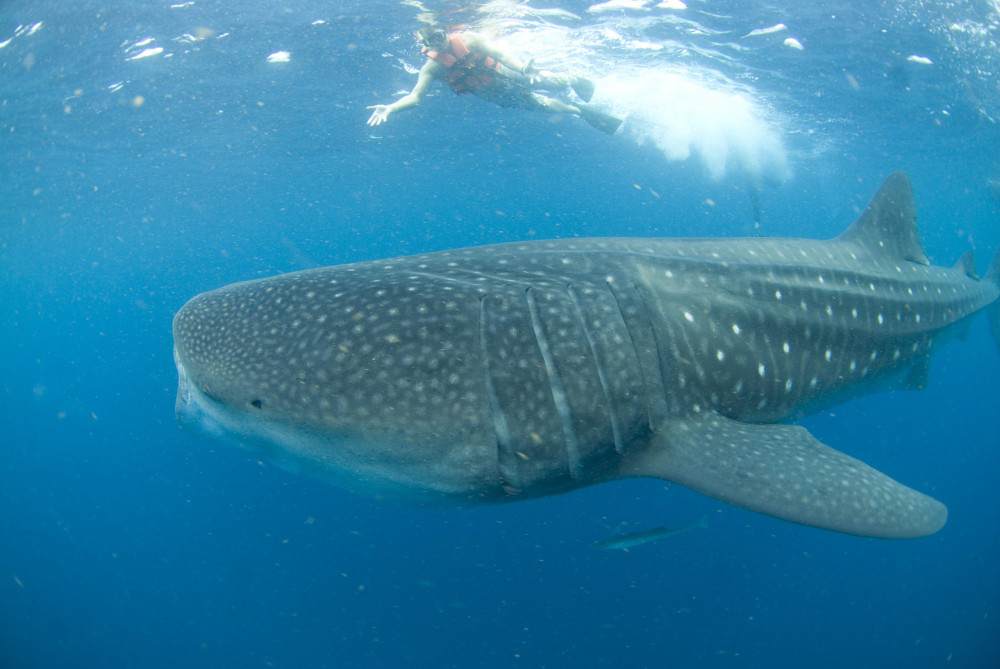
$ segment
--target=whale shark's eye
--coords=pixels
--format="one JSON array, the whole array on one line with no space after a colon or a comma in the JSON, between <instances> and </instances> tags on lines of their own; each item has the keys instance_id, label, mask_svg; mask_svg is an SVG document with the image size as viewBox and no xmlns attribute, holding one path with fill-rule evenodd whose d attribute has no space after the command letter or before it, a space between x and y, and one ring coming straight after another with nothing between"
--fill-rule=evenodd
<instances>
[{"instance_id":1,"label":"whale shark's eye","mask_svg":"<svg viewBox=\"0 0 1000 669\"><path fill-rule=\"evenodd\" d=\"M253 399L250 403L251 406L257 409L261 409L263 404L262 400L258 399Z\"/></svg>"}]
</instances>

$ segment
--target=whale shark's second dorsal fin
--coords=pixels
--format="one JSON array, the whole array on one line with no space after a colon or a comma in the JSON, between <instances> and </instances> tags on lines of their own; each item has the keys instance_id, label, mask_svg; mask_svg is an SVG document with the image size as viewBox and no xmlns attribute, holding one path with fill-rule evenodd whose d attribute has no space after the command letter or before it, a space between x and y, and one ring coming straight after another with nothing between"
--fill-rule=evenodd
<instances>
[{"instance_id":1,"label":"whale shark's second dorsal fin","mask_svg":"<svg viewBox=\"0 0 1000 669\"><path fill-rule=\"evenodd\" d=\"M963 273L968 277L977 280L981 278L976 274L974 253L971 251L967 251L955 264L954 269L955 269Z\"/></svg>"},{"instance_id":2,"label":"whale shark's second dorsal fin","mask_svg":"<svg viewBox=\"0 0 1000 669\"><path fill-rule=\"evenodd\" d=\"M840 236L838 240L859 245L873 253L926 265L930 263L924 252L916 225L916 206L909 179L904 172L896 172L886 179L854 224Z\"/></svg>"}]
</instances>

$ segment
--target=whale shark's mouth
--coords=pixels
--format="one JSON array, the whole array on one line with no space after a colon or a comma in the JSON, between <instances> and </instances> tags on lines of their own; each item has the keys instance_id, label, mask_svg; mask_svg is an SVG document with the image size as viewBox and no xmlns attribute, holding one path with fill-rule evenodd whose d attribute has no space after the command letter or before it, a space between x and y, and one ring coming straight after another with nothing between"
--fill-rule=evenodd
<instances>
[{"instance_id":1,"label":"whale shark's mouth","mask_svg":"<svg viewBox=\"0 0 1000 669\"><path fill-rule=\"evenodd\" d=\"M212 405L218 404L195 385L182 362L175 347L174 356L178 377L178 386L175 404L175 416L182 427L216 438L225 436L227 432L225 425L216 416L220 408Z\"/></svg>"}]
</instances>

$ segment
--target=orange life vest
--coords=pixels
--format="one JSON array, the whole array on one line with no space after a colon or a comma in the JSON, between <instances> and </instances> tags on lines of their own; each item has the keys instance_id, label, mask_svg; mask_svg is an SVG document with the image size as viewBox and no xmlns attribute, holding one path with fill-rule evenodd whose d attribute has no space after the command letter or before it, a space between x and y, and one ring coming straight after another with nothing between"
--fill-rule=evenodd
<instances>
[{"instance_id":1,"label":"orange life vest","mask_svg":"<svg viewBox=\"0 0 1000 669\"><path fill-rule=\"evenodd\" d=\"M457 33L451 33L448 37L450 48L450 52L435 51L424 48L423 53L428 57L445 66L448 72L444 80L456 94L472 93L488 87L492 82L499 68L499 62L483 53L472 53Z\"/></svg>"}]
</instances>

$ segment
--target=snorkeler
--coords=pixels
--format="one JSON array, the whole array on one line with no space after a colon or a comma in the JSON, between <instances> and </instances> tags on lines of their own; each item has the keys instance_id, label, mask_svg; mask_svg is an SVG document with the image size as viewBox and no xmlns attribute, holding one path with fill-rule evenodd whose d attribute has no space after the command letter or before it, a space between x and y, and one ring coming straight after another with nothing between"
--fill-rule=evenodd
<instances>
[{"instance_id":1,"label":"snorkeler","mask_svg":"<svg viewBox=\"0 0 1000 669\"><path fill-rule=\"evenodd\" d=\"M411 108L420 103L436 78L446 82L456 94L471 93L500 106L575 115L605 133L613 134L623 121L587 106L594 92L594 84L586 78L562 75L535 67L531 60L524 62L476 32L448 32L436 26L428 26L418 31L427 60L419 72L417 83L409 93L393 103L386 105L381 104L367 107L374 110L367 122L369 126L376 126L386 121L391 113ZM570 87L583 102L579 103L553 97L553 93L564 95Z\"/></svg>"}]
</instances>

